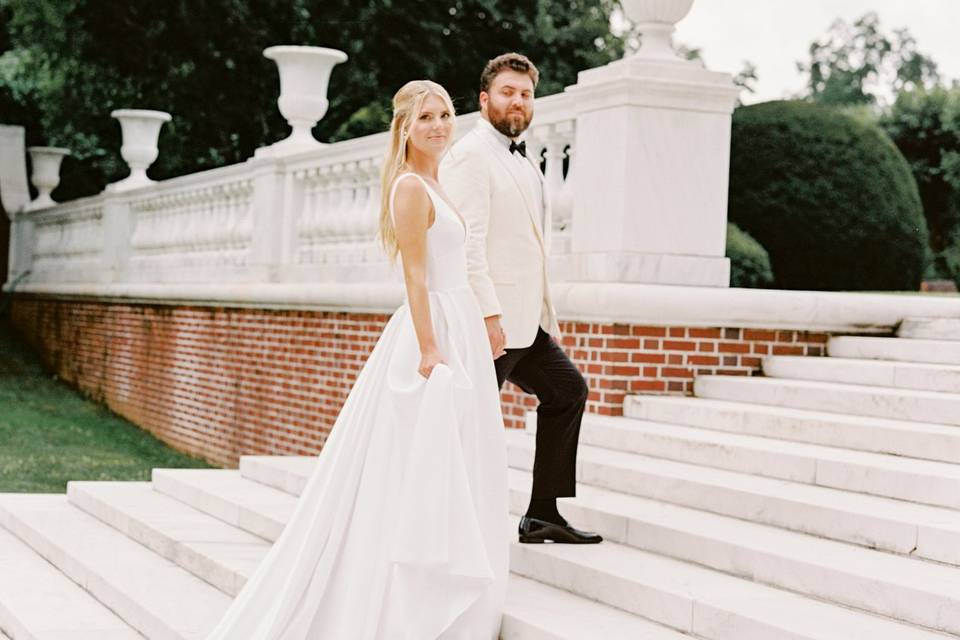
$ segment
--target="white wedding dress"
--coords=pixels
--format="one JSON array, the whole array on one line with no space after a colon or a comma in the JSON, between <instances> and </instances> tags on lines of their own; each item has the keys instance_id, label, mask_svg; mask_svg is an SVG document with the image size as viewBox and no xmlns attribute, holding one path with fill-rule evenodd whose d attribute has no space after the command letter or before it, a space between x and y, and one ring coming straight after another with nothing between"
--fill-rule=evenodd
<instances>
[{"instance_id":1,"label":"white wedding dress","mask_svg":"<svg viewBox=\"0 0 960 640\"><path fill-rule=\"evenodd\" d=\"M438 364L426 380L418 371L420 352L407 301L391 316L344 404L290 521L207 640L494 640L498 637L509 569L508 498L505 436L495 372L482 314L467 279L465 248L467 228L458 214L421 179L431 198L437 215L427 234L427 280L431 313L437 344L448 365Z\"/></svg>"}]
</instances>

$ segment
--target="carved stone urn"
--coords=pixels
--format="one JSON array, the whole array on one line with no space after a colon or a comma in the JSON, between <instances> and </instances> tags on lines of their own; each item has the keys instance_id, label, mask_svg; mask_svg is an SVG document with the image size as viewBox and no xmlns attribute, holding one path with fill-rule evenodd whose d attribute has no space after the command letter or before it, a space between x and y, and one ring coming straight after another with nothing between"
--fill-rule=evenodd
<instances>
[{"instance_id":1,"label":"carved stone urn","mask_svg":"<svg viewBox=\"0 0 960 640\"><path fill-rule=\"evenodd\" d=\"M71 153L69 149L57 147L31 146L26 149L30 155L32 164L31 182L38 191L38 196L24 207L25 212L53 206L57 203L52 199L50 194L58 185L60 181L60 169L63 158Z\"/></svg>"},{"instance_id":2,"label":"carved stone urn","mask_svg":"<svg viewBox=\"0 0 960 640\"><path fill-rule=\"evenodd\" d=\"M120 121L122 136L121 155L130 168L130 175L125 179L108 185L107 191L123 191L148 185L155 182L146 175L146 170L158 157L158 138L162 124L172 119L170 114L162 111L131 109L113 110L110 115Z\"/></svg>"},{"instance_id":3,"label":"carved stone urn","mask_svg":"<svg viewBox=\"0 0 960 640\"><path fill-rule=\"evenodd\" d=\"M329 105L327 97L329 78L334 66L345 61L348 57L344 52L328 48L308 46L270 46L263 53L265 57L274 61L278 68L280 83L279 110L293 130L288 138L257 150L256 156L284 155L318 147L322 144L313 137L311 130L324 117Z\"/></svg>"},{"instance_id":4,"label":"carved stone urn","mask_svg":"<svg viewBox=\"0 0 960 640\"><path fill-rule=\"evenodd\" d=\"M621 4L626 15L636 26L641 35L641 47L635 55L647 59L667 61L682 61L674 50L672 36L675 30L675 24L687 16L695 0L622 0Z\"/></svg>"}]
</instances>

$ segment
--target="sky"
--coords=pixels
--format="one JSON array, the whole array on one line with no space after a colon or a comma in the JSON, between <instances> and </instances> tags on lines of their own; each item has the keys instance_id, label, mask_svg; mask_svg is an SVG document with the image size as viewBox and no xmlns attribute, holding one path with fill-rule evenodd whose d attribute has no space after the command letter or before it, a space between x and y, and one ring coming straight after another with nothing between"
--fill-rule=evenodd
<instances>
[{"instance_id":1,"label":"sky","mask_svg":"<svg viewBox=\"0 0 960 640\"><path fill-rule=\"evenodd\" d=\"M701 49L708 69L738 73L746 59L754 63L759 78L756 95L743 94L742 99L747 103L786 97L804 88L803 78L796 68L796 61L807 60L809 43L824 35L837 17L851 23L868 11L877 11L883 31L891 34L895 28L906 27L917 41L918 51L932 56L945 80L960 79L960 0L696 0L688 16L676 25L675 42Z\"/></svg>"}]
</instances>

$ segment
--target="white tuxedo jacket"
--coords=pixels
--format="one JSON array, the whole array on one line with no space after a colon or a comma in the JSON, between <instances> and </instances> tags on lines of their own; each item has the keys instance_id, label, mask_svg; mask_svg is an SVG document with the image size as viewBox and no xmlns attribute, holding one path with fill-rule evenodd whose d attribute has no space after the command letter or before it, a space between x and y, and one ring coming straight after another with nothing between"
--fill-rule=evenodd
<instances>
[{"instance_id":1,"label":"white tuxedo jacket","mask_svg":"<svg viewBox=\"0 0 960 640\"><path fill-rule=\"evenodd\" d=\"M528 159L539 177L543 207L537 207L525 185L526 176L519 175L517 162L489 124L482 120L451 148L441 163L439 181L469 226L466 250L469 280L484 317L500 314L506 337L506 348L523 348L533 343L538 326L559 338L560 331L555 310L550 297L547 269L551 215L549 201L539 167Z\"/></svg>"}]
</instances>

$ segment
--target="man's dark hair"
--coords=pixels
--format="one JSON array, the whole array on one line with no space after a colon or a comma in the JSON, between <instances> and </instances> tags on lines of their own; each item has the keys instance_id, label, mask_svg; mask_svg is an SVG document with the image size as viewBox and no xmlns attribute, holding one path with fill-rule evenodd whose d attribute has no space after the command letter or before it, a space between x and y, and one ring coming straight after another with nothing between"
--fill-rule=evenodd
<instances>
[{"instance_id":1,"label":"man's dark hair","mask_svg":"<svg viewBox=\"0 0 960 640\"><path fill-rule=\"evenodd\" d=\"M495 77L504 71L510 70L528 74L532 80L534 88L538 85L539 73L535 65L525 56L518 53L511 52L503 54L492 59L486 64L481 75L480 82L480 92L489 92L489 89Z\"/></svg>"}]
</instances>

